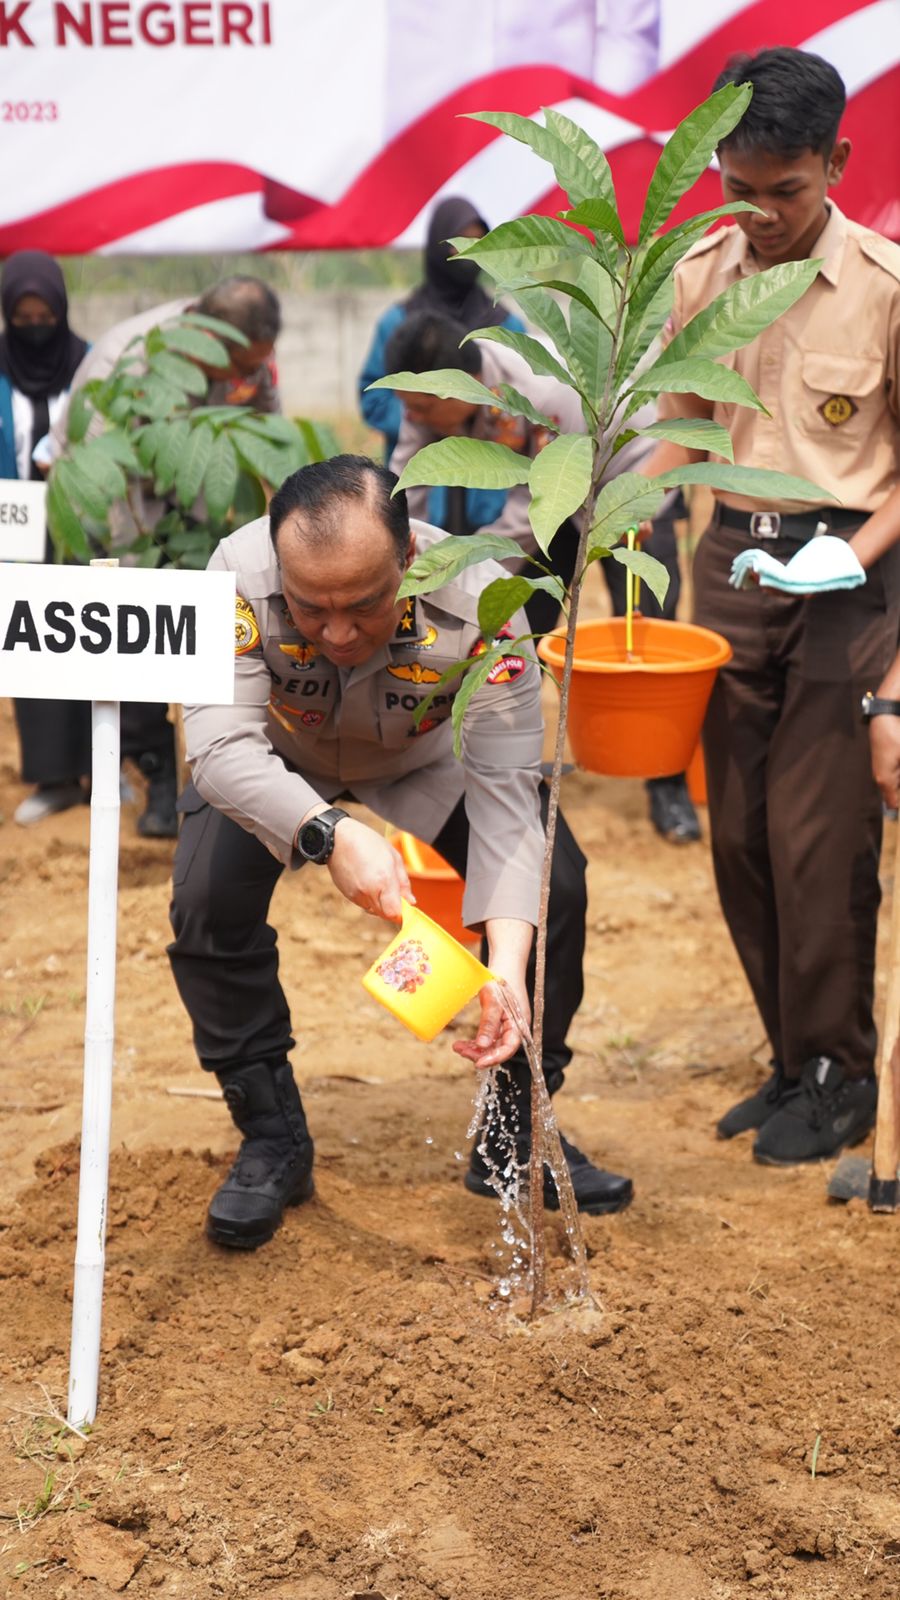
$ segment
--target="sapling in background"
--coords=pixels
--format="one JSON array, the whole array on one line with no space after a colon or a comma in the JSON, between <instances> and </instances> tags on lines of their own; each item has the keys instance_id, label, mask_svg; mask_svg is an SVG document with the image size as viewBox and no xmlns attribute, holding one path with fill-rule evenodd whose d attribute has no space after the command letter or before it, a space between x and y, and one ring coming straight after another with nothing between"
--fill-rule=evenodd
<instances>
[{"instance_id":1,"label":"sapling in background","mask_svg":"<svg viewBox=\"0 0 900 1600\"><path fill-rule=\"evenodd\" d=\"M375 385L495 406L541 422L557 434L533 460L495 442L453 436L423 447L402 472L399 487L440 485L500 489L528 485L531 524L539 550L549 559L554 537L565 519L584 513L574 577L567 593L547 563L487 583L479 599L479 620L487 648L479 657L459 663L444 678L459 681L451 708L458 754L465 738L465 709L503 654L532 646L534 634L498 640L496 636L538 587L557 595L566 615L567 631L540 893L533 1031L537 1060L541 1061L550 867L555 837L579 602L587 568L597 560L618 560L663 600L668 579L660 563L623 542L628 532L658 513L671 490L698 484L766 501L820 501L824 492L801 478L735 464L729 432L714 422L687 417L629 429L629 418L660 393L691 394L766 411L750 385L719 359L749 343L804 294L822 264L810 259L773 266L727 288L661 350L658 339L672 304L675 267L689 248L719 219L759 208L739 201L698 214L661 233L676 205L710 163L718 144L741 119L753 91L749 85L725 85L681 122L663 148L647 192L636 242L625 239L608 161L596 143L568 117L548 108L541 123L512 113L472 113L522 143L550 165L570 205L556 217L530 215L502 224L477 240L453 240L459 256L476 262L548 342L498 326L477 330L466 337L494 340L518 352L536 374L551 375L575 390L581 402L586 432L562 434L509 384L494 393L462 370L392 374ZM399 596L430 592L475 562L510 558L510 541L494 535L447 537L414 561L404 579ZM650 478L629 471L603 482L613 456L636 433L705 453L709 458ZM533 1084L531 1178L532 1312L539 1310L543 1295L543 1158L537 1088ZM416 713L427 715L429 695Z\"/></svg>"},{"instance_id":2,"label":"sapling in background","mask_svg":"<svg viewBox=\"0 0 900 1600\"><path fill-rule=\"evenodd\" d=\"M82 561L114 547L117 555L132 555L137 565L204 568L220 538L265 512L268 491L301 466L337 453L339 445L331 430L320 424L254 412L250 406L202 405L211 380L203 369L226 369L231 359L225 342L247 346L248 339L235 327L190 310L133 340L106 377L92 380L74 393L69 409L67 450L50 472L47 505L50 530L59 555Z\"/></svg>"}]
</instances>

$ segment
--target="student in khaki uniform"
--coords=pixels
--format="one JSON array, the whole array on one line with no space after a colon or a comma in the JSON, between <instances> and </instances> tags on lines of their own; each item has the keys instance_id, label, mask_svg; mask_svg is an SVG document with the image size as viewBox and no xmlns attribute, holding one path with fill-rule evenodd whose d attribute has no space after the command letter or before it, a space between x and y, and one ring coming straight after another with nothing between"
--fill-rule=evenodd
<instances>
[{"instance_id":1,"label":"student in khaki uniform","mask_svg":"<svg viewBox=\"0 0 900 1600\"><path fill-rule=\"evenodd\" d=\"M586 424L576 391L552 376L537 376L518 353L490 340L463 341L465 331L461 324L432 310L411 316L392 333L384 356L390 372L423 372L447 368L465 370L493 390L509 383L565 433L583 432ZM503 444L525 456L535 457L553 437L546 427L503 410L414 392L398 392L404 408L398 441L389 465L399 474L418 449L438 439L459 433ZM443 527L449 534L466 535L478 531L508 537L525 557L540 555L530 524L528 487L520 484L507 491L412 488L408 497L412 514ZM674 844L698 841L701 832L683 773L647 781L650 817L658 832ZM650 613L674 618L681 588L673 503L658 516L644 548L666 566L670 582L662 609L649 593L643 603ZM567 588L573 579L580 529L580 516L567 519L555 535L547 561ZM524 607L530 627L537 634L548 632L559 620L559 606L553 597L538 590ZM613 457L603 481L636 469L652 448L651 442L636 436ZM625 614L625 570L615 562L604 562L604 575L616 615ZM649 405L632 419L635 427L654 421L654 409ZM523 558L508 563L516 571L528 564Z\"/></svg>"},{"instance_id":2,"label":"student in khaki uniform","mask_svg":"<svg viewBox=\"0 0 900 1600\"><path fill-rule=\"evenodd\" d=\"M783 1166L828 1157L869 1131L875 1111L873 988L882 807L869 768L860 697L880 681L896 651L900 593L900 248L844 217L828 192L839 182L851 149L838 133L846 95L839 74L819 57L791 49L776 49L733 62L718 82L753 82L753 97L743 119L718 150L724 196L761 207L695 245L677 271L673 334L731 284L779 262L821 257L820 274L799 301L762 335L727 359L755 387L770 414L679 396L664 397L661 414L711 416L730 429L736 462L803 475L836 498L807 505L756 502L721 492L695 562L696 621L724 633L734 647L733 661L719 675L704 730L714 864L722 907L773 1050L773 1072L758 1092L731 1109L718 1124L721 1138L755 1130L754 1157ZM762 588L739 592L728 586L732 559L756 540L782 561L823 530L847 538L868 575L865 587L797 598ZM665 444L643 469L652 472L697 456Z\"/></svg>"},{"instance_id":3,"label":"student in khaki uniform","mask_svg":"<svg viewBox=\"0 0 900 1600\"><path fill-rule=\"evenodd\" d=\"M282 867L319 863L345 897L374 915L397 921L409 884L401 858L383 834L346 815L339 802L350 797L435 846L465 878L464 921L485 935L490 969L507 980L527 1012L543 847L540 676L536 662L516 654L502 658L466 712L461 763L453 756L450 714L455 682L417 726L412 713L447 667L485 648L476 617L483 576L471 572L412 603L395 601L403 571L439 534L408 519L404 495L390 499L396 477L365 457L343 456L296 472L274 496L268 515L222 541L209 565L237 573L236 704L185 707L186 744L194 778L179 803L184 815L174 867L172 966L204 1068L216 1072L244 1141L237 1162L209 1208L208 1233L219 1244L252 1249L272 1236L286 1206L311 1194L312 1146L287 1054L294 1045L287 1002L279 983L276 937L265 918ZM565 1033L581 1000L586 899L584 858L561 817L551 886L544 1066L551 1091L559 1087L571 1056ZM527 1160L529 1078L517 1033L488 988L475 1041L453 1047L481 1068L510 1062L502 1091L519 1132L518 1159ZM631 1181L599 1169L564 1140L579 1207L593 1213L619 1210L631 1199ZM474 1193L490 1194L485 1163L475 1149L465 1182ZM547 1204L559 1203L548 1183Z\"/></svg>"}]
</instances>

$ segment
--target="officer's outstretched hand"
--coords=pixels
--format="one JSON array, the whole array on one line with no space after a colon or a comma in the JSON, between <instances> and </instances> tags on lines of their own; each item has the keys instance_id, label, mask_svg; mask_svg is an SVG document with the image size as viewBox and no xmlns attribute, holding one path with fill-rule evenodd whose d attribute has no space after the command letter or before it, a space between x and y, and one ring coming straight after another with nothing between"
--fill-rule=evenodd
<instances>
[{"instance_id":1,"label":"officer's outstretched hand","mask_svg":"<svg viewBox=\"0 0 900 1600\"><path fill-rule=\"evenodd\" d=\"M879 715L871 719L869 730L873 777L881 792L885 805L891 810L896 810L900 801L900 717L889 715Z\"/></svg>"},{"instance_id":2,"label":"officer's outstretched hand","mask_svg":"<svg viewBox=\"0 0 900 1600\"><path fill-rule=\"evenodd\" d=\"M369 913L391 922L400 922L402 917L401 898L416 904L405 865L400 854L383 835L363 823L348 817L338 822L334 836L334 848L327 865L335 886L349 900Z\"/></svg>"},{"instance_id":3,"label":"officer's outstretched hand","mask_svg":"<svg viewBox=\"0 0 900 1600\"><path fill-rule=\"evenodd\" d=\"M500 984L488 983L479 992L481 1014L474 1040L454 1042L453 1049L480 1069L489 1069L509 1059L521 1045L522 1031L501 1001ZM530 924L511 919L495 919L487 921L485 929L488 941L488 965L497 978L504 979L525 1024L529 1026L531 1015L525 977L533 930Z\"/></svg>"}]
</instances>

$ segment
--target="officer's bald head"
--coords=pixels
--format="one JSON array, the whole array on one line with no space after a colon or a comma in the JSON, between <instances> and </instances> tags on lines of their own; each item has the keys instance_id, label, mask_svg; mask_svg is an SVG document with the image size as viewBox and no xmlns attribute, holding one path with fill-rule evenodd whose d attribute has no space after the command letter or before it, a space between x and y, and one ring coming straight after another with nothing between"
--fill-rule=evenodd
<instances>
[{"instance_id":1,"label":"officer's bald head","mask_svg":"<svg viewBox=\"0 0 900 1600\"><path fill-rule=\"evenodd\" d=\"M360 516L346 515L351 508L368 513L365 519L369 526L382 526L401 572L407 564L411 536L405 492L391 496L398 477L363 455L344 454L305 467L288 477L273 497L269 510L270 535L277 553L281 553L285 540L301 541L311 553L331 551L347 536L347 529L362 526Z\"/></svg>"}]
</instances>

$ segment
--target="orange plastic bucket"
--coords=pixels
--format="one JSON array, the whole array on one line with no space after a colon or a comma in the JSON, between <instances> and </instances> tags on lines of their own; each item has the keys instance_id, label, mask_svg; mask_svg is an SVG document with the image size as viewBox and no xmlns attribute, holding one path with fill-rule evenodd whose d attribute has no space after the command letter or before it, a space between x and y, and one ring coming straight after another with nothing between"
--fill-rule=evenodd
<instances>
[{"instance_id":1,"label":"orange plastic bucket","mask_svg":"<svg viewBox=\"0 0 900 1600\"><path fill-rule=\"evenodd\" d=\"M410 833L401 831L393 835L391 841L404 860L418 906L460 943L469 944L478 942L478 936L466 928L462 920L464 881L450 864L435 850Z\"/></svg>"},{"instance_id":2,"label":"orange plastic bucket","mask_svg":"<svg viewBox=\"0 0 900 1600\"><path fill-rule=\"evenodd\" d=\"M698 742L687 768L687 782L689 794L694 805L706 805L708 801L705 763L702 742Z\"/></svg>"},{"instance_id":3,"label":"orange plastic bucket","mask_svg":"<svg viewBox=\"0 0 900 1600\"><path fill-rule=\"evenodd\" d=\"M634 615L634 660L627 659L625 618L597 619L578 624L569 709L568 735L576 761L587 770L612 776L659 777L685 771L696 747L716 673L732 656L731 645L718 633L694 625ZM537 651L559 681L562 677L565 649L565 629L556 630L541 640Z\"/></svg>"}]
</instances>

